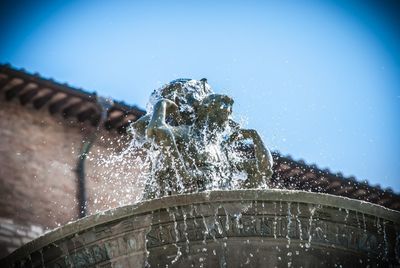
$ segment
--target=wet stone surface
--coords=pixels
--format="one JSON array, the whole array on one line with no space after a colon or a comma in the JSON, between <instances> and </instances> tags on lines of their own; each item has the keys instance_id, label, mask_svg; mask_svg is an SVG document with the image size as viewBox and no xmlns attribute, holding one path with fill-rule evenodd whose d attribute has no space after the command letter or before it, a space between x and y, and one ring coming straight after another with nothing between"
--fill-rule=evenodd
<instances>
[{"instance_id":1,"label":"wet stone surface","mask_svg":"<svg viewBox=\"0 0 400 268\"><path fill-rule=\"evenodd\" d=\"M374 205L353 200L313 193L300 193L279 195L279 191L271 191L270 198L267 191L253 191L255 200L242 200L241 191L227 192L194 194L153 200L134 206L117 209L104 216L93 216L71 224L34 241L3 260L2 266L19 267L276 267L398 267L400 258L400 242L399 213ZM350 203L345 209L334 205ZM75 229L77 233L65 235Z\"/></svg>"}]
</instances>

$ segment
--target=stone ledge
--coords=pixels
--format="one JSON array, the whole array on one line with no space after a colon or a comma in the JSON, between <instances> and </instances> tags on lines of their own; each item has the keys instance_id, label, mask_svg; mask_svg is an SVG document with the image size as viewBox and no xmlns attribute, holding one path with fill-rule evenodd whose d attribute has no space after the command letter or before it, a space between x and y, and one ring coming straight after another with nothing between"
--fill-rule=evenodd
<instances>
[{"instance_id":1,"label":"stone ledge","mask_svg":"<svg viewBox=\"0 0 400 268\"><path fill-rule=\"evenodd\" d=\"M110 210L90 216L68 224L50 232L23 246L10 255L4 260L6 264L25 258L30 254L40 250L47 245L63 240L76 234L82 233L91 232L92 228L104 225L113 225L135 216L139 218L143 216L149 215L154 211L159 211L163 209L205 204L213 205L217 203L226 204L230 203L244 206L246 202L265 202L274 203L278 202L291 203L297 203L322 206L359 213L366 217L371 216L385 221L392 222L393 226L400 226L400 213L372 203L336 196L324 194L300 191L278 190L269 189L267 190L246 190L224 191L215 191L166 197L138 203ZM155 224L150 222L144 222L144 224L148 223Z\"/></svg>"}]
</instances>

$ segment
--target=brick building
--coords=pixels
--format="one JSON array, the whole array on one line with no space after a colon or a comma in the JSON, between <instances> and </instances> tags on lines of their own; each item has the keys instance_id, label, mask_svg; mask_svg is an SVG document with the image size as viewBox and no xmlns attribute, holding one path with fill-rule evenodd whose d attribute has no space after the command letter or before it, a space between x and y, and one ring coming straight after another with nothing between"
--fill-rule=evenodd
<instances>
[{"instance_id":1,"label":"brick building","mask_svg":"<svg viewBox=\"0 0 400 268\"><path fill-rule=\"evenodd\" d=\"M142 190L142 185L135 178L137 167L119 163L98 164L85 158L85 152L90 152L90 159L100 159L105 155L123 150L130 138L125 134L127 126L145 113L142 109L119 102L106 100L91 93L15 69L7 65L0 65L0 258L48 230L94 212L131 202ZM400 210L400 196L388 189L384 190L365 183L358 182L353 178L345 178L340 174L333 174L328 170L321 170L317 167L274 153L274 175L271 181L271 187L306 190L334 194L376 203L395 210ZM127 191L125 195L120 194Z\"/></svg>"}]
</instances>

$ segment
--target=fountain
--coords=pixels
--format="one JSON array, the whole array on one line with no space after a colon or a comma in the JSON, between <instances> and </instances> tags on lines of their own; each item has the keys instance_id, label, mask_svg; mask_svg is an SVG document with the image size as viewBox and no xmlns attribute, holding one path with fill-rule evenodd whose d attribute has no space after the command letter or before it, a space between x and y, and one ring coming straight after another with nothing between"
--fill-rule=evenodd
<instances>
[{"instance_id":1,"label":"fountain","mask_svg":"<svg viewBox=\"0 0 400 268\"><path fill-rule=\"evenodd\" d=\"M226 95L214 94L206 80L178 79L156 91L152 95L147 114L133 124L130 130L132 141L129 150L141 152L136 162L144 168L140 176L145 185L141 201L92 215L68 224L50 232L20 248L0 262L1 267L350 267L397 267L400 263L400 213L374 204L332 195L300 191L268 189L268 181L272 174L272 156L255 130L242 129L231 117L233 100Z\"/></svg>"},{"instance_id":2,"label":"fountain","mask_svg":"<svg viewBox=\"0 0 400 268\"><path fill-rule=\"evenodd\" d=\"M264 145L258 133L254 130L242 129L231 118L233 100L225 95L213 94L205 79L201 81L181 79L172 82L156 91L152 95L148 114L133 124L131 131L135 141L142 140L140 147L147 147L151 157L149 162L150 170L145 179L147 182L145 192L146 199L169 195L220 189L230 190L240 188L253 188L264 187L268 178L272 175L272 155Z\"/></svg>"}]
</instances>

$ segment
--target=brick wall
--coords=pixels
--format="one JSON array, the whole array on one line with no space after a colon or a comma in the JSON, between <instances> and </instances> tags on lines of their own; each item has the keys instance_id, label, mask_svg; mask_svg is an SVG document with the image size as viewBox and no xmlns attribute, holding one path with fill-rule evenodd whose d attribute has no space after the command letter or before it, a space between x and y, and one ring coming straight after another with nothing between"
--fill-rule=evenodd
<instances>
[{"instance_id":1,"label":"brick wall","mask_svg":"<svg viewBox=\"0 0 400 268\"><path fill-rule=\"evenodd\" d=\"M78 218L77 199L77 182L75 170L83 140L94 130L90 125L74 122L70 122L58 115L50 115L47 109L36 110L32 107L24 107L17 101L8 102L1 95L0 100L0 218L7 226L13 225L15 230L7 230L4 224L0 224L0 258L40 233L32 230L48 230ZM98 132L98 138L91 149L90 160L86 162L86 170L88 201L88 209L91 213L119 205L122 201L126 203L134 199L141 190L135 180L136 168L128 165L115 167L103 165L99 159L103 158L104 154L121 151L127 140L121 140L121 136L115 132L104 131ZM119 194L127 189L131 189L124 198Z\"/></svg>"}]
</instances>

